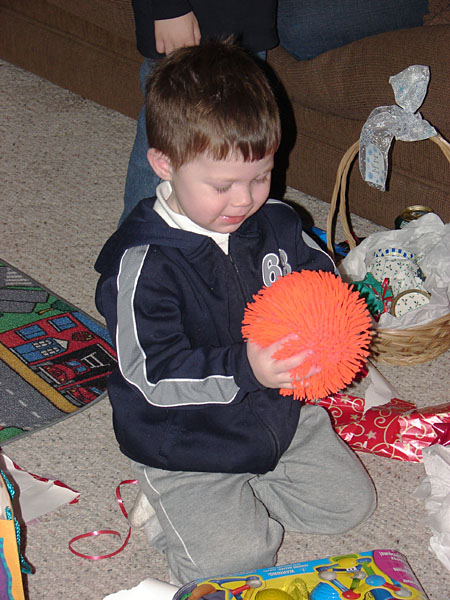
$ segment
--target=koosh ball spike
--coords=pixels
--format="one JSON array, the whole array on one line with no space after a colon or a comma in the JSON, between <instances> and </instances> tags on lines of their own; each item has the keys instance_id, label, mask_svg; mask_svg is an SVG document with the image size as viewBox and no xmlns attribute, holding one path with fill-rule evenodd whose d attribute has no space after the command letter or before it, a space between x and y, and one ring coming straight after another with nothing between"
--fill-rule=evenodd
<instances>
[{"instance_id":1,"label":"koosh ball spike","mask_svg":"<svg viewBox=\"0 0 450 600\"><path fill-rule=\"evenodd\" d=\"M340 391L350 384L363 367L369 354L372 320L365 301L351 286L331 272L304 270L300 272L293 272L278 279L269 287L263 287L246 306L242 326L242 338L266 347L286 337L291 336L274 355L275 360L287 358L309 348L315 352L296 368L291 371L293 389L281 389L281 395L293 395L295 400L319 399ZM320 367L319 373L306 377L312 367Z\"/></svg>"}]
</instances>

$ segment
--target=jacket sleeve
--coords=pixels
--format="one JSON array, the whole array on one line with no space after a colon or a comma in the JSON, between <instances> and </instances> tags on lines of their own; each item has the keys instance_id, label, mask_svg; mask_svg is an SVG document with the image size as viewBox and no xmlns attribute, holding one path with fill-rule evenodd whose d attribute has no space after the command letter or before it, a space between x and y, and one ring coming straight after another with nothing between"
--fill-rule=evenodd
<instances>
[{"instance_id":1,"label":"jacket sleeve","mask_svg":"<svg viewBox=\"0 0 450 600\"><path fill-rule=\"evenodd\" d=\"M323 249L319 245L308 233L303 230L301 219L297 219L296 235L295 235L297 251L296 256L297 265L294 270L301 271L302 269L311 270L333 271L335 274L339 275L336 265L328 253Z\"/></svg>"},{"instance_id":2,"label":"jacket sleeve","mask_svg":"<svg viewBox=\"0 0 450 600\"><path fill-rule=\"evenodd\" d=\"M304 231L301 220L293 207L286 203L278 200L269 200L265 206L266 216L271 224L279 240L280 246L286 248L288 255L289 267L288 271L315 270L334 271L337 275L338 273L335 263L326 251L322 249L319 245L309 234Z\"/></svg>"},{"instance_id":3,"label":"jacket sleeve","mask_svg":"<svg viewBox=\"0 0 450 600\"><path fill-rule=\"evenodd\" d=\"M125 251L117 278L109 278L103 283L98 304L102 309L110 330L114 335L120 371L125 380L139 390L150 404L161 407L200 406L207 404L226 404L239 401L245 393L262 387L254 377L247 360L245 344L239 341L222 347L208 344L207 331L196 334L197 340L204 340L201 344L192 345L192 336L187 335L184 324L183 296L177 288L170 273L157 270L151 272L143 267L150 250L148 246L141 246Z\"/></svg>"}]
</instances>

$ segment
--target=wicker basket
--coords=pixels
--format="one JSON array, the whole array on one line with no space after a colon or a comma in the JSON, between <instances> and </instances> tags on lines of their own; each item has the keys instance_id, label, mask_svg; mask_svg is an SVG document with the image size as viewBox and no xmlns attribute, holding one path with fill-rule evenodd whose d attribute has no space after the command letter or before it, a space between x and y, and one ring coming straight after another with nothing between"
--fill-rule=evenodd
<instances>
[{"instance_id":1,"label":"wicker basket","mask_svg":"<svg viewBox=\"0 0 450 600\"><path fill-rule=\"evenodd\" d=\"M406 329L376 329L370 348L372 358L379 362L396 365L411 365L423 363L433 360L450 348L450 313L424 325L411 327ZM346 194L348 172L354 159L359 152L359 141L356 141L347 151L342 158L338 168L336 180L332 196L330 209L327 222L327 244L329 252L333 256L334 229L333 225L337 206L339 205L339 218L345 232L350 249L356 248L356 242L348 218ZM450 145L442 136L438 135L429 139L438 145L450 164Z\"/></svg>"}]
</instances>

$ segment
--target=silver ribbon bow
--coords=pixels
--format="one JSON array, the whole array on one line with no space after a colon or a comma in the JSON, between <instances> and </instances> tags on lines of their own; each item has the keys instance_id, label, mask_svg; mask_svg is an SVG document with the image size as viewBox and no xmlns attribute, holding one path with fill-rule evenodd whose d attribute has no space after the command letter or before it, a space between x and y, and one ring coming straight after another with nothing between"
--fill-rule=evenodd
<instances>
[{"instance_id":1,"label":"silver ribbon bow","mask_svg":"<svg viewBox=\"0 0 450 600\"><path fill-rule=\"evenodd\" d=\"M388 170L388 154L393 138L403 141L414 141L423 140L437 135L437 131L426 121L418 111L423 102L427 92L430 74L429 67L421 65L412 65L396 75L390 77L389 82L393 89L397 105L376 107L370 114L362 129L359 148L359 166L362 177L368 184L384 192Z\"/></svg>"}]
</instances>

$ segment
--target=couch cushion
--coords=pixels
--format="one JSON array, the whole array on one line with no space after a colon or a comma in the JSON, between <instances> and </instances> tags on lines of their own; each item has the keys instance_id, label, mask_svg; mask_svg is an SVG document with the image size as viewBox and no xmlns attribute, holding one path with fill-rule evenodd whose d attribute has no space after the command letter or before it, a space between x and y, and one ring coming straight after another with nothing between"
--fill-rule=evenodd
<instances>
[{"instance_id":1,"label":"couch cushion","mask_svg":"<svg viewBox=\"0 0 450 600\"><path fill-rule=\"evenodd\" d=\"M75 0L48 0L49 4L56 6L65 11L85 20L122 38L129 39L135 42L135 30L134 19L131 0Z\"/></svg>"},{"instance_id":2,"label":"couch cushion","mask_svg":"<svg viewBox=\"0 0 450 600\"><path fill-rule=\"evenodd\" d=\"M10 62L48 79L54 83L101 104L136 118L142 103L142 96L139 84L139 69L142 59L136 48L132 16L131 4L127 0L106 2L102 0L105 12L104 19L100 19L101 13L96 2L89 0L68 1L56 0L0 0L0 18L2 22L2 34L0 38L0 56ZM115 7L112 14L106 14L110 4Z\"/></svg>"},{"instance_id":3,"label":"couch cushion","mask_svg":"<svg viewBox=\"0 0 450 600\"><path fill-rule=\"evenodd\" d=\"M450 137L450 112L447 104L450 93L450 84L448 74L448 62L443 59L444 49L450 47L450 25L438 25L431 27L422 27L385 33L359 40L340 48L329 51L311 60L297 61L280 46L269 53L269 61L279 76L292 102L323 112L350 119L365 121L374 107L395 104L393 91L388 78L413 64L422 64L430 66L431 78L427 96L421 108L422 113L445 137Z\"/></svg>"},{"instance_id":4,"label":"couch cushion","mask_svg":"<svg viewBox=\"0 0 450 600\"><path fill-rule=\"evenodd\" d=\"M73 39L73 41L99 48L133 60L142 60L136 49L136 44L131 3L126 0L103 0L99 3L88 0L78 0L74 2L70 0L0 0L0 8L4 14L4 20L12 19L18 22L22 21L24 26L35 27L47 32L49 37L54 39L59 36ZM17 44L23 43L27 45L27 41L17 35ZM99 4L105 6L104 19L101 18L102 11L99 10ZM116 8L106 10L110 5Z\"/></svg>"},{"instance_id":5,"label":"couch cushion","mask_svg":"<svg viewBox=\"0 0 450 600\"><path fill-rule=\"evenodd\" d=\"M297 59L303 60L312 58L332 49L340 47L359 39L388 31L417 27L423 25L423 19L428 9L428 0L341 0L335 3L328 0L278 0L278 31L281 45Z\"/></svg>"},{"instance_id":6,"label":"couch cushion","mask_svg":"<svg viewBox=\"0 0 450 600\"><path fill-rule=\"evenodd\" d=\"M450 24L450 5L448 0L429 0L428 5L428 13L424 17L424 25Z\"/></svg>"}]
</instances>

